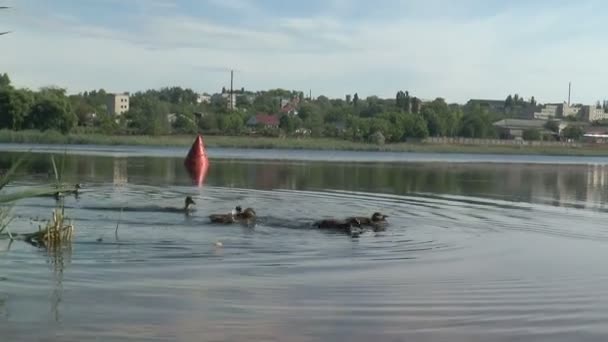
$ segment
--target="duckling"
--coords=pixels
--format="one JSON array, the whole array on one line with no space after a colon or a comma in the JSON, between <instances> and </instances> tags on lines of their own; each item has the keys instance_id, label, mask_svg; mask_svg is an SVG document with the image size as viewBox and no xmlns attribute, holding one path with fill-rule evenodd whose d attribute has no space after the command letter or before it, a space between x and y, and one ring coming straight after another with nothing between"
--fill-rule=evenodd
<instances>
[{"instance_id":1,"label":"duckling","mask_svg":"<svg viewBox=\"0 0 608 342\"><path fill-rule=\"evenodd\" d=\"M194 208L191 206L196 204L192 198L191 196L187 196L184 201L184 207L180 208L172 207L161 208L159 209L164 211L171 212L182 212L186 214L189 214L194 211Z\"/></svg>"},{"instance_id":2,"label":"duckling","mask_svg":"<svg viewBox=\"0 0 608 342\"><path fill-rule=\"evenodd\" d=\"M78 183L74 185L74 190L70 190L62 192L57 192L52 196L54 196L56 200L58 200L62 197L73 194L78 199L79 191L82 187L80 183Z\"/></svg>"},{"instance_id":3,"label":"duckling","mask_svg":"<svg viewBox=\"0 0 608 342\"><path fill-rule=\"evenodd\" d=\"M242 213L242 209L239 205L236 208L231 211L231 213L227 214L212 214L208 217L212 223L230 224L236 222L236 216Z\"/></svg>"},{"instance_id":4,"label":"duckling","mask_svg":"<svg viewBox=\"0 0 608 342\"><path fill-rule=\"evenodd\" d=\"M186 212L193 211L194 208L190 207L193 205L197 205L196 204L193 200L191 196L187 196L185 199L185 205L183 210Z\"/></svg>"},{"instance_id":5,"label":"duckling","mask_svg":"<svg viewBox=\"0 0 608 342\"><path fill-rule=\"evenodd\" d=\"M354 217L364 226L368 226L372 228L376 231L385 229L385 228L388 223L386 219L389 216L383 214L379 212L374 212L371 217Z\"/></svg>"},{"instance_id":6,"label":"duckling","mask_svg":"<svg viewBox=\"0 0 608 342\"><path fill-rule=\"evenodd\" d=\"M352 235L354 231L353 228L359 228L356 230L361 230L361 223L359 219L354 217L344 220L330 219L326 219L318 221L313 224L316 228L325 229L329 229L343 231Z\"/></svg>"},{"instance_id":7,"label":"duckling","mask_svg":"<svg viewBox=\"0 0 608 342\"><path fill-rule=\"evenodd\" d=\"M239 222L242 223L250 223L255 221L257 215L255 211L251 208L246 208L244 211L241 206L237 206L230 214L213 214L209 216L211 222L216 223L220 223L227 224Z\"/></svg>"},{"instance_id":8,"label":"duckling","mask_svg":"<svg viewBox=\"0 0 608 342\"><path fill-rule=\"evenodd\" d=\"M247 208L244 210L242 210L241 206L238 206L234 209L236 209L236 218L239 220L254 220L257 216L255 211L251 208Z\"/></svg>"}]
</instances>

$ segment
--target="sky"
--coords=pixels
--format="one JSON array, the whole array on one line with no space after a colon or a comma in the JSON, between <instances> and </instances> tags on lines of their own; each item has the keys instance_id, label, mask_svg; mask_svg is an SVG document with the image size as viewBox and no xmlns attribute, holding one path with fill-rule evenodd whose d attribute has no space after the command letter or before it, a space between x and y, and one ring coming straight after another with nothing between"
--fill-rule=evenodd
<instances>
[{"instance_id":1,"label":"sky","mask_svg":"<svg viewBox=\"0 0 608 342\"><path fill-rule=\"evenodd\" d=\"M509 94L517 93L526 98L533 96L542 103L567 101L568 81L572 81L572 101L589 104L608 98L608 46L605 42L608 32L604 14L608 12L608 3L601 0L564 1L560 0L402 0L312 0L308 1L252 0L0 0L0 6L12 6L9 10L0 11L0 31L12 30L11 34L0 36L0 72L8 72L15 85L35 89L44 86L59 86L71 93L102 88L112 92L134 91L171 86L188 87L200 92L218 92L223 86L230 87L230 69L235 71L234 87L255 90L281 88L340 98L356 92L361 96L394 97L397 91L405 90L423 99L442 97L451 102L463 103L472 98L504 99Z\"/></svg>"}]
</instances>

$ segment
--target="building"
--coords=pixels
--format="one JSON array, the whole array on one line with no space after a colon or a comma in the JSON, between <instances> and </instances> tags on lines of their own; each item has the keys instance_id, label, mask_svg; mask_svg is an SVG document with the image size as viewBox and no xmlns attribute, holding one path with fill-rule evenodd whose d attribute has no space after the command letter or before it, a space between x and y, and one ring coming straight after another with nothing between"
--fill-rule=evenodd
<instances>
[{"instance_id":1,"label":"building","mask_svg":"<svg viewBox=\"0 0 608 342\"><path fill-rule=\"evenodd\" d=\"M107 106L108 114L112 116L119 116L123 114L129 110L129 93L124 93L122 94L109 94L107 98Z\"/></svg>"},{"instance_id":2,"label":"building","mask_svg":"<svg viewBox=\"0 0 608 342\"><path fill-rule=\"evenodd\" d=\"M256 127L261 126L267 128L278 128L280 123L280 121L278 117L274 115L261 114L257 114L257 115L251 117L247 122L247 126L252 127Z\"/></svg>"},{"instance_id":3,"label":"building","mask_svg":"<svg viewBox=\"0 0 608 342\"><path fill-rule=\"evenodd\" d=\"M540 108L540 111L534 111L532 117L533 119L540 120L549 120L549 119L562 117L563 110L564 108L564 104L546 104Z\"/></svg>"},{"instance_id":4,"label":"building","mask_svg":"<svg viewBox=\"0 0 608 342\"><path fill-rule=\"evenodd\" d=\"M226 100L227 104L227 108L230 110L231 109L236 109L236 102L237 94L235 93L230 94L229 92L225 92L227 93L222 93L222 98Z\"/></svg>"},{"instance_id":5,"label":"building","mask_svg":"<svg viewBox=\"0 0 608 342\"><path fill-rule=\"evenodd\" d=\"M299 102L299 97L295 97L290 100L285 99L281 99L281 107L279 111L281 114L298 115L297 106L298 108Z\"/></svg>"},{"instance_id":6,"label":"building","mask_svg":"<svg viewBox=\"0 0 608 342\"><path fill-rule=\"evenodd\" d=\"M493 126L499 130L500 136L504 138L515 139L522 139L524 131L532 129L539 130L542 135L555 135L556 133L546 129L545 125L547 121L543 120L536 120L514 119L504 119L493 123ZM566 125L560 122L559 125L559 131L561 131Z\"/></svg>"},{"instance_id":7,"label":"building","mask_svg":"<svg viewBox=\"0 0 608 342\"><path fill-rule=\"evenodd\" d=\"M210 95L206 93L202 93L204 94L199 94L197 98L197 103L211 103L211 95Z\"/></svg>"},{"instance_id":8,"label":"building","mask_svg":"<svg viewBox=\"0 0 608 342\"><path fill-rule=\"evenodd\" d=\"M598 108L594 106L585 105L581 107L580 112L581 118L585 121L590 122L604 120L608 120L608 115L602 107Z\"/></svg>"}]
</instances>

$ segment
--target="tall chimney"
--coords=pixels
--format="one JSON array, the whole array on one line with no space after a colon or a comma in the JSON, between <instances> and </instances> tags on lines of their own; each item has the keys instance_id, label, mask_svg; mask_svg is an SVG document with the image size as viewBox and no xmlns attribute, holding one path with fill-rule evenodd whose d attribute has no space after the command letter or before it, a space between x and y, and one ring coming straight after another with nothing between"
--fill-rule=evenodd
<instances>
[{"instance_id":1,"label":"tall chimney","mask_svg":"<svg viewBox=\"0 0 608 342\"><path fill-rule=\"evenodd\" d=\"M231 70L231 75L230 92L230 109L233 110L234 110L233 92L233 70Z\"/></svg>"},{"instance_id":2,"label":"tall chimney","mask_svg":"<svg viewBox=\"0 0 608 342\"><path fill-rule=\"evenodd\" d=\"M570 106L571 96L571 82L569 82L569 86L568 99L568 107Z\"/></svg>"}]
</instances>

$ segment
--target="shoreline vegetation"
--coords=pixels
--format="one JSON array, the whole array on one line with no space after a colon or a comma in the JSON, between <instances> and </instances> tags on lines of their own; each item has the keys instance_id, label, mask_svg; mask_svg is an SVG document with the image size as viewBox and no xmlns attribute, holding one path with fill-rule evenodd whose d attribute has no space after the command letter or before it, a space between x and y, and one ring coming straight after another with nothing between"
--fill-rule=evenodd
<instances>
[{"instance_id":1,"label":"shoreline vegetation","mask_svg":"<svg viewBox=\"0 0 608 342\"><path fill-rule=\"evenodd\" d=\"M457 144L452 143L418 142L386 143L382 145L331 138L299 138L289 137L283 138L269 137L235 136L203 135L206 147L210 148L271 149L324 150L396 152L447 153L543 155L584 156L608 156L608 147L596 145L549 146L513 145ZM56 131L22 130L24 131L0 130L0 143L35 144L95 145L110 145L172 147L190 147L195 139L195 134L154 136L144 135L115 135L70 133L65 135Z\"/></svg>"}]
</instances>

